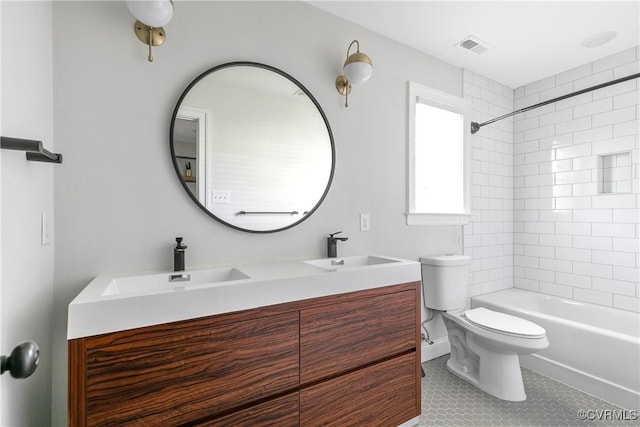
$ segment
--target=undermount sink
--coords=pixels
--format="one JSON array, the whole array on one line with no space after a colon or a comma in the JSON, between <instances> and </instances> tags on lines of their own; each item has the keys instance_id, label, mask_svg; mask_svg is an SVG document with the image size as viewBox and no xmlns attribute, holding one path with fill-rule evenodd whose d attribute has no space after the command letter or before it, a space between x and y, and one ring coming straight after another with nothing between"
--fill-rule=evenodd
<instances>
[{"instance_id":1,"label":"undermount sink","mask_svg":"<svg viewBox=\"0 0 640 427\"><path fill-rule=\"evenodd\" d=\"M377 256L363 255L365 256L356 256L336 258L330 258L304 261L307 263L327 270L334 271L341 269L368 266L398 262L400 261L396 259Z\"/></svg>"},{"instance_id":2,"label":"undermount sink","mask_svg":"<svg viewBox=\"0 0 640 427\"><path fill-rule=\"evenodd\" d=\"M182 272L175 272L167 274L157 274L142 276L131 276L112 279L105 288L102 294L104 296L110 296L130 294L146 294L173 291L179 291L195 287L199 285L214 285L217 283L227 282L251 278L237 268L221 268L216 269Z\"/></svg>"}]
</instances>

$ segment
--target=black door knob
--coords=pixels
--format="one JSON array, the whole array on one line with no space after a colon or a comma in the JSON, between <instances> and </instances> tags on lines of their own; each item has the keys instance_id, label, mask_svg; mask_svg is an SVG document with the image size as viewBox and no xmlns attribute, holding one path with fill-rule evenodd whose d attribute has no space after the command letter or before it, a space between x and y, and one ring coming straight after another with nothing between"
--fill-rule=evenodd
<instances>
[{"instance_id":1,"label":"black door knob","mask_svg":"<svg viewBox=\"0 0 640 427\"><path fill-rule=\"evenodd\" d=\"M13 378L28 378L36 369L39 362L39 348L37 344L30 341L26 341L16 346L8 357L4 355L0 356L0 374L2 374L8 370Z\"/></svg>"}]
</instances>

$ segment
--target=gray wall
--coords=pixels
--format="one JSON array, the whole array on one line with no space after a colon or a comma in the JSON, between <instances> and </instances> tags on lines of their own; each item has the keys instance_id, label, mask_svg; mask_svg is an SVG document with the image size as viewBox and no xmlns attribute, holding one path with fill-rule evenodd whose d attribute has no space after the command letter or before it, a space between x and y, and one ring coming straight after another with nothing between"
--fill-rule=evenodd
<instances>
[{"instance_id":1,"label":"gray wall","mask_svg":"<svg viewBox=\"0 0 640 427\"><path fill-rule=\"evenodd\" d=\"M31 377L18 381L5 374L0 380L2 398L0 402L0 426L44 426L50 424L51 402L51 326L53 299L54 245L41 246L41 215L43 210L51 221L50 230L53 234L53 176L57 165L26 161L24 152L3 150L1 170L2 214L2 271L0 293L1 338L0 347L1 354L8 354L20 341L31 340L37 342L41 350L41 359L37 370ZM2 76L1 135L21 138L42 140L46 148L53 151L53 97L51 32L52 28L52 8L49 2L1 2Z\"/></svg>"},{"instance_id":2,"label":"gray wall","mask_svg":"<svg viewBox=\"0 0 640 427\"><path fill-rule=\"evenodd\" d=\"M173 241L179 235L186 239L188 267L227 263L265 262L278 259L325 256L325 234L340 230L350 239L339 246L341 255L377 253L413 259L422 255L459 251L460 226L406 227L406 86L408 79L462 96L462 70L298 2L179 2L173 19L166 27L167 43L155 50L155 63L146 62L146 50L133 33L133 19L123 2L55 2L53 6L53 60L56 148L65 154L65 164L55 170L55 264L53 424L66 425L66 312L68 304L96 274L171 269ZM334 182L324 203L311 218L295 228L274 234L250 234L229 229L212 220L191 202L178 181L169 156L169 122L176 100L188 83L201 72L213 66L240 59L270 64L293 75L314 94L324 109L335 135L337 161ZM357 37L362 50L371 56L375 66L374 76L365 85L354 88L348 109L334 87L334 79L340 72L348 44ZM359 232L359 214L363 211L371 214L371 232Z\"/></svg>"}]
</instances>

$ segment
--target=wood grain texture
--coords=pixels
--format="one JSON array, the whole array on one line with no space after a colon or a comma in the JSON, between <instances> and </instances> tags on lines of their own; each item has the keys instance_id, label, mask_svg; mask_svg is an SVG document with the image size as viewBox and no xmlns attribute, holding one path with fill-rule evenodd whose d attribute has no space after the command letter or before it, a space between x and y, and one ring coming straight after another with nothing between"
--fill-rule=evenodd
<instances>
[{"instance_id":1,"label":"wood grain texture","mask_svg":"<svg viewBox=\"0 0 640 427\"><path fill-rule=\"evenodd\" d=\"M416 355L415 371L416 382L415 380L416 394L417 398L415 402L415 412L420 415L422 411L421 397L422 373L421 359L422 337L421 323L422 319L421 317L423 300L422 297L422 282L415 282L416 301L415 310L415 319L416 324L415 333L416 338L415 339L416 345L415 349Z\"/></svg>"},{"instance_id":2,"label":"wood grain texture","mask_svg":"<svg viewBox=\"0 0 640 427\"><path fill-rule=\"evenodd\" d=\"M202 319L192 322L181 322L178 335L173 329L176 325L168 324L145 328L144 339L121 340L115 337L110 345L91 347L87 350L87 425L176 425L204 418L276 394L295 389L299 382L298 373L298 312L231 323L220 323L212 317L212 325Z\"/></svg>"},{"instance_id":3,"label":"wood grain texture","mask_svg":"<svg viewBox=\"0 0 640 427\"><path fill-rule=\"evenodd\" d=\"M404 358L407 352L415 351L414 361L402 362L406 369L413 362L414 378L409 380L415 397L413 413L420 414L420 281L269 306L248 310L82 338L69 341L69 426L120 425L168 426L179 425L259 425L318 425L313 421L300 421L298 415L298 391L310 388L310 379L300 387L300 368L299 311L305 314L307 329L306 363L313 362L316 378L327 378L329 385L322 389L328 395L334 394L353 403L349 410L355 414L371 410L356 405L371 405L374 409L396 392L397 382L391 381L389 390L382 382L387 381L374 368L373 362L390 363L394 354ZM367 372L373 372L379 396L354 401L351 382L364 367ZM347 374L343 383L333 376L343 373ZM342 425L375 425L349 422L347 417ZM395 425L416 415L411 415L387 425ZM397 395L404 396L409 392L404 389ZM335 356L341 360L336 364L331 361ZM316 396L307 390L307 396Z\"/></svg>"},{"instance_id":4,"label":"wood grain texture","mask_svg":"<svg viewBox=\"0 0 640 427\"><path fill-rule=\"evenodd\" d=\"M384 427L396 426L420 414L416 407L416 402L421 398L416 393L415 382L420 380L415 375L416 353L412 352L323 382L301 390L300 395L300 425L306 427L327 426L345 427L349 426Z\"/></svg>"},{"instance_id":5,"label":"wood grain texture","mask_svg":"<svg viewBox=\"0 0 640 427\"><path fill-rule=\"evenodd\" d=\"M300 315L300 380L303 385L347 371L407 351L416 347L416 290L410 290L362 298L301 310Z\"/></svg>"},{"instance_id":6,"label":"wood grain texture","mask_svg":"<svg viewBox=\"0 0 640 427\"><path fill-rule=\"evenodd\" d=\"M364 298L405 291L412 291L419 290L421 286L421 282L410 282L406 283L398 284L388 286L357 291L342 294L338 294L287 303L286 306L292 309L302 310L321 306L332 305Z\"/></svg>"},{"instance_id":7,"label":"wood grain texture","mask_svg":"<svg viewBox=\"0 0 640 427\"><path fill-rule=\"evenodd\" d=\"M193 426L200 427L291 427L299 426L299 393L296 392L265 402L250 407L209 421L196 424Z\"/></svg>"},{"instance_id":8,"label":"wood grain texture","mask_svg":"<svg viewBox=\"0 0 640 427\"><path fill-rule=\"evenodd\" d=\"M252 319L263 318L297 311L296 307L284 305L277 306L271 306L217 315L191 319L150 326L124 330L95 336L85 337L87 349L102 347L117 344L127 344L150 339L178 336L195 328L201 328L214 327L247 320Z\"/></svg>"},{"instance_id":9,"label":"wood grain texture","mask_svg":"<svg viewBox=\"0 0 640 427\"><path fill-rule=\"evenodd\" d=\"M85 426L87 422L87 409L85 400L86 392L86 351L85 344L86 340L82 339L68 340L68 377L69 375L68 386L69 391L68 398L68 426Z\"/></svg>"}]
</instances>

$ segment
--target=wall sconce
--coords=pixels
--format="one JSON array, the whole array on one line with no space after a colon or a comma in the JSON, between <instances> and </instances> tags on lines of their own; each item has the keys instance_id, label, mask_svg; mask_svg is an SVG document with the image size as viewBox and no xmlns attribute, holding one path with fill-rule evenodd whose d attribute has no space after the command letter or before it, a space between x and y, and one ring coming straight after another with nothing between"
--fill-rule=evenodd
<instances>
[{"instance_id":1,"label":"wall sconce","mask_svg":"<svg viewBox=\"0 0 640 427\"><path fill-rule=\"evenodd\" d=\"M148 45L148 61L153 63L152 46L159 46L163 44L166 37L165 32L162 26L167 24L171 20L173 13L173 0L128 0L127 5L128 9L137 20L134 25L134 31L139 40Z\"/></svg>"},{"instance_id":2,"label":"wall sconce","mask_svg":"<svg viewBox=\"0 0 640 427\"><path fill-rule=\"evenodd\" d=\"M345 96L345 107L348 107L348 96L351 91L352 84L359 84L369 79L373 71L373 65L371 59L365 54L359 51L359 44L358 40L353 40L350 44L347 50L347 58L343 66L344 75L338 76L336 79L335 85L338 92L343 96ZM349 55L350 50L355 43L356 45L356 53Z\"/></svg>"}]
</instances>

